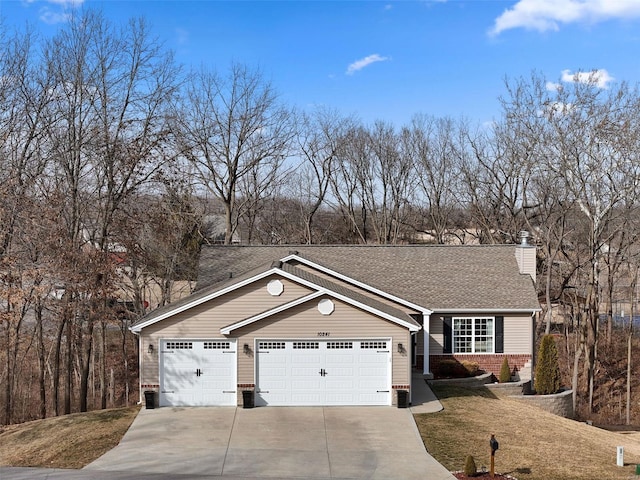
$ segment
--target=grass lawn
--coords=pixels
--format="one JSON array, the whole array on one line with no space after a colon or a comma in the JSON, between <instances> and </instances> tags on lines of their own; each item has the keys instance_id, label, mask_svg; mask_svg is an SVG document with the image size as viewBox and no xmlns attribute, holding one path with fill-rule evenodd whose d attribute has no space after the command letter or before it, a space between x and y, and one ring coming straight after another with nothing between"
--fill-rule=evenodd
<instances>
[{"instance_id":1,"label":"grass lawn","mask_svg":"<svg viewBox=\"0 0 640 480\"><path fill-rule=\"evenodd\" d=\"M414 415L428 452L449 470L463 470L466 455L473 455L479 470L483 466L489 467L490 455L489 440L491 434L495 434L500 446L495 458L496 472L512 475L519 480L578 479L584 480L640 478L635 476L636 463L640 463L640 441L634 436L611 432L550 414L539 409L506 397L496 397L488 388L468 389L451 386L437 386L432 388L445 408L439 413ZM616 466L616 449L617 445L624 446L624 467Z\"/></svg>"},{"instance_id":2,"label":"grass lawn","mask_svg":"<svg viewBox=\"0 0 640 480\"><path fill-rule=\"evenodd\" d=\"M87 413L74 414L29 422L0 428L0 466L19 466L62 468L81 468L90 463L117 445L139 411L139 406L106 410L100 410Z\"/></svg>"}]
</instances>

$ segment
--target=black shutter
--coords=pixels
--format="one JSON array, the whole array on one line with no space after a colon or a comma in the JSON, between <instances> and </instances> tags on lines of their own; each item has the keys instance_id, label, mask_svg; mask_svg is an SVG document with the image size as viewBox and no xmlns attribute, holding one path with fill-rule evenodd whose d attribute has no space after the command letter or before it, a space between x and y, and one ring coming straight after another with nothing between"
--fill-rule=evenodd
<instances>
[{"instance_id":1,"label":"black shutter","mask_svg":"<svg viewBox=\"0 0 640 480\"><path fill-rule=\"evenodd\" d=\"M453 353L452 346L453 341L452 326L452 317L448 317L444 316L443 326L444 342L443 349L443 353Z\"/></svg>"},{"instance_id":2,"label":"black shutter","mask_svg":"<svg viewBox=\"0 0 640 480\"><path fill-rule=\"evenodd\" d=\"M495 316L495 353L504 353L504 316Z\"/></svg>"}]
</instances>

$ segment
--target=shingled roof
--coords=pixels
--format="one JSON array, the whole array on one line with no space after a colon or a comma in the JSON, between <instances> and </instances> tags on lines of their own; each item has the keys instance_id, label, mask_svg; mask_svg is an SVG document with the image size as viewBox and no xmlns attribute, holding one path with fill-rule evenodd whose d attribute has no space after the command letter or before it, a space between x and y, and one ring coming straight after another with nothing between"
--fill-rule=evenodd
<instances>
[{"instance_id":1,"label":"shingled roof","mask_svg":"<svg viewBox=\"0 0 640 480\"><path fill-rule=\"evenodd\" d=\"M362 283L434 311L461 310L538 310L539 305L531 276L520 273L515 254L516 245L467 245L457 246L423 245L418 246L320 245L299 245L295 246L208 246L203 248L201 255L197 291L239 277L261 265L277 259L282 259L292 254Z\"/></svg>"}]
</instances>

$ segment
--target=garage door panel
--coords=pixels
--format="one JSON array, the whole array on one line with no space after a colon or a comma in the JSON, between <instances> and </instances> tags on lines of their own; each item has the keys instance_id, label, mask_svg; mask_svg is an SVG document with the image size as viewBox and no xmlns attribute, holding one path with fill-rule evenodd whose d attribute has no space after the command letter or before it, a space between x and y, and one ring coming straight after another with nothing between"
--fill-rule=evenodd
<instances>
[{"instance_id":1,"label":"garage door panel","mask_svg":"<svg viewBox=\"0 0 640 480\"><path fill-rule=\"evenodd\" d=\"M259 341L256 363L256 405L389 405L391 400L390 391L391 360L390 351L386 349L389 340L358 341L350 340L323 340L319 341L288 340L284 341ZM279 368L274 370L274 355L277 351ZM277 349L270 349L268 345L277 345Z\"/></svg>"},{"instance_id":2,"label":"garage door panel","mask_svg":"<svg viewBox=\"0 0 640 480\"><path fill-rule=\"evenodd\" d=\"M284 405L289 397L287 394L281 393L270 393L268 394L256 394L255 401L255 406L280 406Z\"/></svg>"},{"instance_id":3,"label":"garage door panel","mask_svg":"<svg viewBox=\"0 0 640 480\"><path fill-rule=\"evenodd\" d=\"M295 391L299 390L302 391L312 390L313 391L321 389L321 384L320 377L316 378L292 378L289 383L292 389Z\"/></svg>"},{"instance_id":4,"label":"garage door panel","mask_svg":"<svg viewBox=\"0 0 640 480\"><path fill-rule=\"evenodd\" d=\"M317 406L323 404L322 399L319 393L315 392L299 392L293 391L291 397L292 405L301 406Z\"/></svg>"},{"instance_id":5,"label":"garage door panel","mask_svg":"<svg viewBox=\"0 0 640 480\"><path fill-rule=\"evenodd\" d=\"M268 373L269 383L271 383L276 378L285 378L287 374L287 369L284 367L279 367L275 368L271 367L272 368L265 368L264 371L267 375Z\"/></svg>"},{"instance_id":6,"label":"garage door panel","mask_svg":"<svg viewBox=\"0 0 640 480\"><path fill-rule=\"evenodd\" d=\"M352 405L361 404L358 398L355 397L354 394L345 392L327 392L326 399L326 405L333 405L337 406L342 405Z\"/></svg>"},{"instance_id":7,"label":"garage door panel","mask_svg":"<svg viewBox=\"0 0 640 480\"><path fill-rule=\"evenodd\" d=\"M356 361L355 355L350 353L344 354L333 354L327 355L326 361L326 365L329 366L337 365L354 364Z\"/></svg>"},{"instance_id":8,"label":"garage door panel","mask_svg":"<svg viewBox=\"0 0 640 480\"><path fill-rule=\"evenodd\" d=\"M357 371L359 376L370 376L379 377L385 374L387 369L386 365L384 366L373 366L358 366Z\"/></svg>"},{"instance_id":9,"label":"garage door panel","mask_svg":"<svg viewBox=\"0 0 640 480\"><path fill-rule=\"evenodd\" d=\"M348 378L350 379L335 379L326 381L327 396L329 393L342 391L347 392L352 392L360 387L354 379Z\"/></svg>"},{"instance_id":10,"label":"garage door panel","mask_svg":"<svg viewBox=\"0 0 640 480\"><path fill-rule=\"evenodd\" d=\"M301 365L317 365L321 360L321 355L315 352L307 354L297 351L299 352L292 353L291 358L296 364Z\"/></svg>"},{"instance_id":11,"label":"garage door panel","mask_svg":"<svg viewBox=\"0 0 640 480\"><path fill-rule=\"evenodd\" d=\"M326 372L327 380L337 377L354 377L355 373L357 370L355 366L342 366L332 365L327 367Z\"/></svg>"},{"instance_id":12,"label":"garage door panel","mask_svg":"<svg viewBox=\"0 0 640 480\"><path fill-rule=\"evenodd\" d=\"M282 379L270 381L268 384L263 384L262 389L271 393L271 394L275 394L280 391L282 391L288 388L288 381L283 378Z\"/></svg>"},{"instance_id":13,"label":"garage door panel","mask_svg":"<svg viewBox=\"0 0 640 480\"><path fill-rule=\"evenodd\" d=\"M319 359L314 366L292 366L290 370L292 378L301 377L310 377L319 376L320 368L317 366L321 364Z\"/></svg>"}]
</instances>

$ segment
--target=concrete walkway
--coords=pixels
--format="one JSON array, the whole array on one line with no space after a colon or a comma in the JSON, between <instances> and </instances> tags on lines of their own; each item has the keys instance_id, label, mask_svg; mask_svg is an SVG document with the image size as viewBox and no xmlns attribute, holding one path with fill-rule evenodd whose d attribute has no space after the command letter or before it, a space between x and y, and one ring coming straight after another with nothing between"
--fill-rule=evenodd
<instances>
[{"instance_id":1,"label":"concrete walkway","mask_svg":"<svg viewBox=\"0 0 640 480\"><path fill-rule=\"evenodd\" d=\"M410 408L413 414L431 413L435 413L444 409L441 403L437 398L425 380L422 373L414 372L412 375L412 402Z\"/></svg>"}]
</instances>

